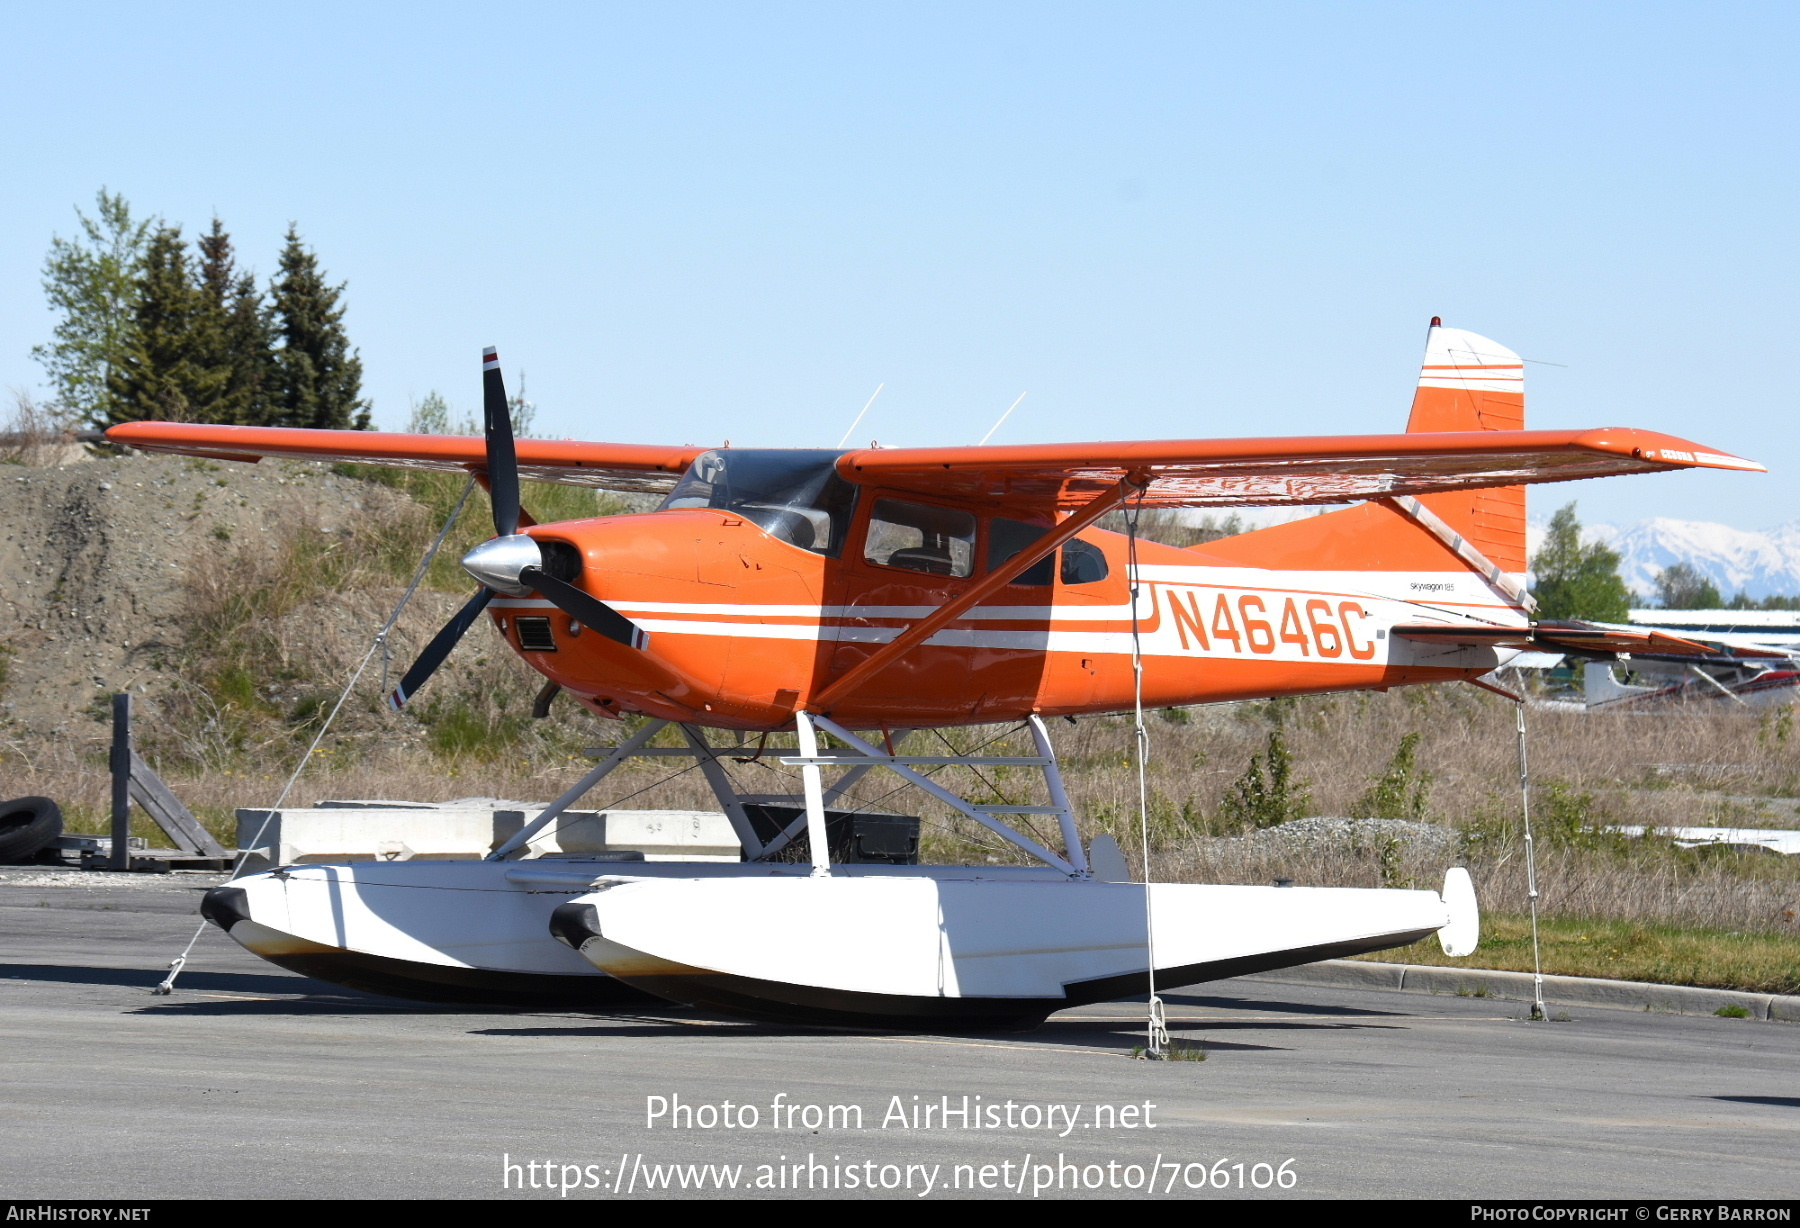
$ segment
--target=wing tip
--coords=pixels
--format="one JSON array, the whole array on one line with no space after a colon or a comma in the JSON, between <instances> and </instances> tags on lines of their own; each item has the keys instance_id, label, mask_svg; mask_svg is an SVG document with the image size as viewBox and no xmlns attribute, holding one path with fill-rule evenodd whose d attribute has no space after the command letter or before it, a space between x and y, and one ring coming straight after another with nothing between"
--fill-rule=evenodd
<instances>
[{"instance_id":1,"label":"wing tip","mask_svg":"<svg viewBox=\"0 0 1800 1228\"><path fill-rule=\"evenodd\" d=\"M1767 467L1759 462L1729 454L1707 451L1690 445L1684 448L1661 447L1640 449L1639 454L1643 460L1690 468L1706 468L1750 472L1768 472Z\"/></svg>"}]
</instances>

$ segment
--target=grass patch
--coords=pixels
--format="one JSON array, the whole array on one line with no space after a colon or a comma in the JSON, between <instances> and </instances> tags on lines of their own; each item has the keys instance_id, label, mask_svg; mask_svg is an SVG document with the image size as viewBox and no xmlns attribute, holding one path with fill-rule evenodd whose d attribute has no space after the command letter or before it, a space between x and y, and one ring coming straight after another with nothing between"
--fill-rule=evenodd
<instances>
[{"instance_id":1,"label":"grass patch","mask_svg":"<svg viewBox=\"0 0 1800 1228\"><path fill-rule=\"evenodd\" d=\"M1544 973L1788 994L1800 993L1800 934L1739 932L1597 919L1545 918L1539 922ZM1357 957L1380 961L1529 972L1532 964L1529 919L1523 915L1487 914L1482 917L1483 932L1479 950L1465 961L1446 958L1434 937L1404 948Z\"/></svg>"},{"instance_id":2,"label":"grass patch","mask_svg":"<svg viewBox=\"0 0 1800 1228\"><path fill-rule=\"evenodd\" d=\"M1729 1004L1719 1008L1714 1012L1716 1016L1726 1018L1752 1018L1752 1014L1745 1006L1734 1004Z\"/></svg>"},{"instance_id":3,"label":"grass patch","mask_svg":"<svg viewBox=\"0 0 1800 1228\"><path fill-rule=\"evenodd\" d=\"M460 701L435 704L428 709L429 742L435 752L447 759L468 755L490 758L505 751L517 742L524 729L524 717L504 711L507 697L501 693L497 711L476 708Z\"/></svg>"}]
</instances>

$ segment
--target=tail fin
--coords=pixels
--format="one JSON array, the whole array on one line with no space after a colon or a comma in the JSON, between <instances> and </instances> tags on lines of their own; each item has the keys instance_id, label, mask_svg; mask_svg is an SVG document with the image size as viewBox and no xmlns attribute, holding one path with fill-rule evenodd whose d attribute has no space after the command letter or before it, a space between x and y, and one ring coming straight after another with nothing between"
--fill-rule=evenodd
<instances>
[{"instance_id":1,"label":"tail fin","mask_svg":"<svg viewBox=\"0 0 1800 1228\"><path fill-rule=\"evenodd\" d=\"M1504 346L1465 330L1446 328L1434 317L1428 332L1426 352L1407 427L1408 432L1426 432L1524 429L1524 361ZM1422 496L1421 501L1503 570L1518 577L1527 570L1524 486Z\"/></svg>"},{"instance_id":2,"label":"tail fin","mask_svg":"<svg viewBox=\"0 0 1800 1228\"><path fill-rule=\"evenodd\" d=\"M1496 585L1502 592L1521 587L1526 564L1524 487L1424 495L1416 499L1442 524L1427 526L1420 515L1389 503L1372 502L1210 542L1191 548L1223 562L1255 567L1303 570L1389 570L1470 569L1485 575L1489 569L1476 563L1454 540L1459 536L1510 577L1512 585ZM1523 429L1524 411L1522 359L1498 344L1465 331L1444 328L1434 317L1408 429L1415 432Z\"/></svg>"}]
</instances>

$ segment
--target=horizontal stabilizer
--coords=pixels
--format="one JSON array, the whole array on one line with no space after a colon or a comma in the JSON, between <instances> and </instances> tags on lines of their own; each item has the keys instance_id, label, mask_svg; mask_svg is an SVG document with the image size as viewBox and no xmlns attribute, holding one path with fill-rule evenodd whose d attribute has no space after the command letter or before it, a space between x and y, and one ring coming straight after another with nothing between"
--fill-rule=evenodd
<instances>
[{"instance_id":1,"label":"horizontal stabilizer","mask_svg":"<svg viewBox=\"0 0 1800 1228\"><path fill-rule=\"evenodd\" d=\"M1393 627L1392 635L1409 641L1463 647L1485 647L1597 655L1651 655L1695 660L1721 658L1720 647L1651 629L1634 629L1577 622L1545 621L1526 627L1506 627L1487 624L1407 624ZM1785 658L1788 654L1766 649L1744 649L1735 655L1745 658Z\"/></svg>"}]
</instances>

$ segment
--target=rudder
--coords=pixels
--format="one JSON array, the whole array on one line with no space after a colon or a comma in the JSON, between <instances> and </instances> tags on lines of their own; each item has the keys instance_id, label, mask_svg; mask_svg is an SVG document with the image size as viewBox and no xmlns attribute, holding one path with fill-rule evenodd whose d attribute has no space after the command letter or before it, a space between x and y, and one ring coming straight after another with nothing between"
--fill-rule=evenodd
<instances>
[{"instance_id":1,"label":"rudder","mask_svg":"<svg viewBox=\"0 0 1800 1228\"><path fill-rule=\"evenodd\" d=\"M1525 429L1523 360L1504 346L1466 330L1447 328L1434 316L1428 333L1426 351L1406 431L1427 432ZM1423 496L1420 501L1506 572L1520 577L1526 570L1525 487L1517 486L1465 492L1451 492Z\"/></svg>"}]
</instances>

